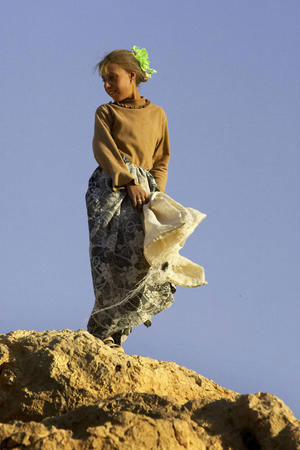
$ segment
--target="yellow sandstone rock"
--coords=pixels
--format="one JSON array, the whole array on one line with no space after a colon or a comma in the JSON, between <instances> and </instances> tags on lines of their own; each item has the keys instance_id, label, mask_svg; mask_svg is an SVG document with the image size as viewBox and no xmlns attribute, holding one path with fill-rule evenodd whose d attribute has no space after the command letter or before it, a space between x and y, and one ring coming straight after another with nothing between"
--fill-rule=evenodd
<instances>
[{"instance_id":1,"label":"yellow sandstone rock","mask_svg":"<svg viewBox=\"0 0 300 450\"><path fill-rule=\"evenodd\" d=\"M293 415L290 409L276 396L266 393L242 395L218 386L215 382L172 362L164 362L137 356L130 356L110 348L84 330L73 331L69 330L36 332L19 330L5 335L0 335L0 449L12 448L45 449L101 449L105 450L120 449L193 449L197 450L218 449L264 449L292 450L300 449L300 423Z\"/></svg>"}]
</instances>

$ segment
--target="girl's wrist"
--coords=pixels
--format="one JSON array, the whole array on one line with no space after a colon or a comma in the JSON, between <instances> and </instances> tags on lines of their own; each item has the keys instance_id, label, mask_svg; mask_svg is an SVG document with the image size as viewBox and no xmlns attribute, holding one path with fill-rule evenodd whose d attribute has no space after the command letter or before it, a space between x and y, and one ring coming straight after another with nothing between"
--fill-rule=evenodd
<instances>
[{"instance_id":1,"label":"girl's wrist","mask_svg":"<svg viewBox=\"0 0 300 450\"><path fill-rule=\"evenodd\" d=\"M130 182L125 185L126 187L130 186L134 186L139 185L134 179L130 181Z\"/></svg>"}]
</instances>

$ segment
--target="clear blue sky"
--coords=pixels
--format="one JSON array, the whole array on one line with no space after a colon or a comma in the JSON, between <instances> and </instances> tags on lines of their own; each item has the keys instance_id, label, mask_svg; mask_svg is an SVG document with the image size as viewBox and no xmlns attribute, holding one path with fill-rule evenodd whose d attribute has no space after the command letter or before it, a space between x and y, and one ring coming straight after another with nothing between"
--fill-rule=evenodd
<instances>
[{"instance_id":1,"label":"clear blue sky","mask_svg":"<svg viewBox=\"0 0 300 450\"><path fill-rule=\"evenodd\" d=\"M124 345L127 352L175 362L197 371L221 385L241 393L270 392L280 397L300 417L299 241L299 149L300 3L296 0L266 0L190 1L112 2L63 0L41 1L7 1L1 3L0 29L1 137L0 197L1 201L1 305L0 326L2 334L17 329L85 329L94 301L88 251L88 229L85 201L88 180L97 165L92 153L93 122L96 107L111 100L105 92L101 81L93 71L93 67L107 52L117 48L146 47L152 67L159 71L140 90L140 94L164 108L168 119L172 155L166 192L180 203L200 210L208 215L188 240L181 254L205 267L208 285L196 288L177 288L174 306L154 318L152 328L137 327Z\"/></svg>"}]
</instances>

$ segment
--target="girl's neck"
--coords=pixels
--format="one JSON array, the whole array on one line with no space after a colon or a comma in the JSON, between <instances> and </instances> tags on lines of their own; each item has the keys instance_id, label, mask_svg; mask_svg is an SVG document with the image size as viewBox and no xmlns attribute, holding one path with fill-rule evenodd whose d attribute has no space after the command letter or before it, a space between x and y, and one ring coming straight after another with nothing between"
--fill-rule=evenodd
<instances>
[{"instance_id":1,"label":"girl's neck","mask_svg":"<svg viewBox=\"0 0 300 450\"><path fill-rule=\"evenodd\" d=\"M141 97L136 87L135 88L134 90L133 88L133 92L131 96L127 97L127 98L122 100L122 102L128 101L132 101L141 99Z\"/></svg>"},{"instance_id":2,"label":"girl's neck","mask_svg":"<svg viewBox=\"0 0 300 450\"><path fill-rule=\"evenodd\" d=\"M143 104L141 103L145 102L145 98L144 97L139 95L137 96L132 95L131 97L128 97L118 102L119 103L139 104Z\"/></svg>"}]
</instances>

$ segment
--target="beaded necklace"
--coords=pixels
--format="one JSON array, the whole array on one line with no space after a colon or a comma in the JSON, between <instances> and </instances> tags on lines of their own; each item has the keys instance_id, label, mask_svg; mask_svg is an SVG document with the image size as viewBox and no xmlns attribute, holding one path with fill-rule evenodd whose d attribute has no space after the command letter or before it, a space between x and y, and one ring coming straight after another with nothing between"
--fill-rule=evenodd
<instances>
[{"instance_id":1,"label":"beaded necklace","mask_svg":"<svg viewBox=\"0 0 300 450\"><path fill-rule=\"evenodd\" d=\"M111 104L127 108L132 109L138 109L145 108L150 102L150 100L146 99L145 100L145 104L143 105L132 105L119 102L115 101L115 102L110 101L109 104Z\"/></svg>"}]
</instances>

